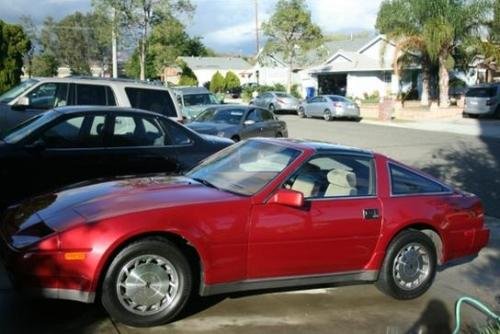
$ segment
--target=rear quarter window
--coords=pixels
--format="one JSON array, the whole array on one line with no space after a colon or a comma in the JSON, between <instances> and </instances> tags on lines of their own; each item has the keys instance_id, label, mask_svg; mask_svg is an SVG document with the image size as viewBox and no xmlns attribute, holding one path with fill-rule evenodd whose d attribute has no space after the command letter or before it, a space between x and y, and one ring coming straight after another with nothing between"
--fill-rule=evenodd
<instances>
[{"instance_id":1,"label":"rear quarter window","mask_svg":"<svg viewBox=\"0 0 500 334\"><path fill-rule=\"evenodd\" d=\"M154 89L138 88L126 87L125 91L132 107L145 110L155 112L164 115L168 117L178 117L175 107L174 103L168 91L166 90Z\"/></svg>"},{"instance_id":2,"label":"rear quarter window","mask_svg":"<svg viewBox=\"0 0 500 334\"><path fill-rule=\"evenodd\" d=\"M389 167L391 183L391 191L392 195L428 194L448 192L451 190L437 182L413 172L403 167L392 164L390 164Z\"/></svg>"}]
</instances>

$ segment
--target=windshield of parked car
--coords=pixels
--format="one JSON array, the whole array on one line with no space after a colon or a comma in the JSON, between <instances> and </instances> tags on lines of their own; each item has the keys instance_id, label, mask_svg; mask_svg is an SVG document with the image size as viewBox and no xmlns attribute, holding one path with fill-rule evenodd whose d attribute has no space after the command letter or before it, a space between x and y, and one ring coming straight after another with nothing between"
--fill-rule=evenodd
<instances>
[{"instance_id":1,"label":"windshield of parked car","mask_svg":"<svg viewBox=\"0 0 500 334\"><path fill-rule=\"evenodd\" d=\"M494 87L478 87L476 88L472 88L467 91L466 96L467 97L477 97L490 98L495 96L496 94L496 88Z\"/></svg>"},{"instance_id":2,"label":"windshield of parked car","mask_svg":"<svg viewBox=\"0 0 500 334\"><path fill-rule=\"evenodd\" d=\"M202 122L210 122L230 124L236 125L240 123L242 118L244 114L244 110L238 109L220 109L210 108L205 111L196 118L195 121Z\"/></svg>"},{"instance_id":3,"label":"windshield of parked car","mask_svg":"<svg viewBox=\"0 0 500 334\"><path fill-rule=\"evenodd\" d=\"M188 95L184 95L183 97L184 101L184 105L187 106L204 105L219 104L219 103L215 97L211 94L190 94Z\"/></svg>"},{"instance_id":4,"label":"windshield of parked car","mask_svg":"<svg viewBox=\"0 0 500 334\"><path fill-rule=\"evenodd\" d=\"M276 96L280 98L292 98L292 96L285 93L278 92L274 94L276 95Z\"/></svg>"},{"instance_id":5,"label":"windshield of parked car","mask_svg":"<svg viewBox=\"0 0 500 334\"><path fill-rule=\"evenodd\" d=\"M250 196L255 194L276 177L299 156L300 151L277 144L253 140L249 140L231 146L210 157L185 175L204 184L226 191L242 195Z\"/></svg>"},{"instance_id":6,"label":"windshield of parked car","mask_svg":"<svg viewBox=\"0 0 500 334\"><path fill-rule=\"evenodd\" d=\"M34 131L40 127L58 117L57 113L52 111L40 114L29 119L17 126L8 131L2 139L4 142L12 144L20 141L30 135Z\"/></svg>"},{"instance_id":7,"label":"windshield of parked car","mask_svg":"<svg viewBox=\"0 0 500 334\"><path fill-rule=\"evenodd\" d=\"M348 99L346 98L341 96L329 95L328 97L331 101L336 102L340 102L353 103Z\"/></svg>"},{"instance_id":8,"label":"windshield of parked car","mask_svg":"<svg viewBox=\"0 0 500 334\"><path fill-rule=\"evenodd\" d=\"M38 82L38 81L34 79L30 79L24 81L18 85L9 90L0 96L0 103L8 103L10 102L19 96Z\"/></svg>"}]
</instances>

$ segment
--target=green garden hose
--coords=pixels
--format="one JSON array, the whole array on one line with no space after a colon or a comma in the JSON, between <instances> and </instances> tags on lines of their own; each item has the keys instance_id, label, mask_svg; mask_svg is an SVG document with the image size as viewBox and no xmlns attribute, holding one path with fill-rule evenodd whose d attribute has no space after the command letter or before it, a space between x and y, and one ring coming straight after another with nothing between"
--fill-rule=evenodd
<instances>
[{"instance_id":1,"label":"green garden hose","mask_svg":"<svg viewBox=\"0 0 500 334\"><path fill-rule=\"evenodd\" d=\"M500 316L496 314L492 311L485 305L479 301L473 298L469 297L462 297L457 300L455 307L455 311L456 325L453 334L458 334L460 329L461 321L460 315L460 311L462 303L467 303L496 321L500 322Z\"/></svg>"}]
</instances>

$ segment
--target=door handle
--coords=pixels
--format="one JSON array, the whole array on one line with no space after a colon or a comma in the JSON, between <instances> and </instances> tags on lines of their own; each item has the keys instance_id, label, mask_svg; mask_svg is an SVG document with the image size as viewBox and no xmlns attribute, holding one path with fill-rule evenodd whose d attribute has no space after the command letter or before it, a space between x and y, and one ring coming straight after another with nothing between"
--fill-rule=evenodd
<instances>
[{"instance_id":1,"label":"door handle","mask_svg":"<svg viewBox=\"0 0 500 334\"><path fill-rule=\"evenodd\" d=\"M371 220L380 218L379 210L377 209L371 208L369 209L363 209L363 218L368 220L369 219Z\"/></svg>"}]
</instances>

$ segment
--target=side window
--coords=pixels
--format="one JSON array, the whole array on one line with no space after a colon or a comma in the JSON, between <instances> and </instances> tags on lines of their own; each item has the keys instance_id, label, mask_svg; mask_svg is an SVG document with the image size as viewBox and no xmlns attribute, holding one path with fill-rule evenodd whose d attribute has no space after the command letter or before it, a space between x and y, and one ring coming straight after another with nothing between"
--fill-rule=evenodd
<instances>
[{"instance_id":1,"label":"side window","mask_svg":"<svg viewBox=\"0 0 500 334\"><path fill-rule=\"evenodd\" d=\"M39 86L29 93L27 96L29 99L31 108L42 109L50 109L61 106L64 106L68 104L68 83L46 83Z\"/></svg>"},{"instance_id":2,"label":"side window","mask_svg":"<svg viewBox=\"0 0 500 334\"><path fill-rule=\"evenodd\" d=\"M375 195L375 172L373 160L372 158L344 155L322 155L311 159L298 170L284 185L286 188L302 192L305 198L355 197L371 196Z\"/></svg>"},{"instance_id":3,"label":"side window","mask_svg":"<svg viewBox=\"0 0 500 334\"><path fill-rule=\"evenodd\" d=\"M314 98L309 102L312 103L318 103L322 101L322 98L320 97L316 97Z\"/></svg>"},{"instance_id":4,"label":"side window","mask_svg":"<svg viewBox=\"0 0 500 334\"><path fill-rule=\"evenodd\" d=\"M145 134L145 130L142 124L135 118L131 116L114 116L113 129L111 139L111 147L122 147L141 146L141 139Z\"/></svg>"},{"instance_id":5,"label":"side window","mask_svg":"<svg viewBox=\"0 0 500 334\"><path fill-rule=\"evenodd\" d=\"M274 116L273 115L270 111L266 110L260 110L260 111L262 118L263 121L267 121L274 120Z\"/></svg>"},{"instance_id":6,"label":"side window","mask_svg":"<svg viewBox=\"0 0 500 334\"><path fill-rule=\"evenodd\" d=\"M411 171L405 168L391 164L389 166L391 181L391 190L393 195L421 194L424 193L440 193L449 191L449 189L434 181Z\"/></svg>"},{"instance_id":7,"label":"side window","mask_svg":"<svg viewBox=\"0 0 500 334\"><path fill-rule=\"evenodd\" d=\"M134 108L142 109L162 114L169 117L177 117L177 113L174 104L170 95L167 90L152 89L134 88L128 87L125 90L130 102L131 106Z\"/></svg>"},{"instance_id":8,"label":"side window","mask_svg":"<svg viewBox=\"0 0 500 334\"><path fill-rule=\"evenodd\" d=\"M179 125L172 121L166 120L162 120L161 122L163 126L171 140L172 144L177 145L184 145L191 144L193 141L187 133L188 132Z\"/></svg>"},{"instance_id":9,"label":"side window","mask_svg":"<svg viewBox=\"0 0 500 334\"><path fill-rule=\"evenodd\" d=\"M146 140L148 146L164 146L167 142L166 137L164 131L161 126L157 119L153 118L143 118L142 121L144 127Z\"/></svg>"},{"instance_id":10,"label":"side window","mask_svg":"<svg viewBox=\"0 0 500 334\"><path fill-rule=\"evenodd\" d=\"M106 105L109 106L117 106L116 101L113 90L108 86L106 86L106 98L107 102Z\"/></svg>"},{"instance_id":11,"label":"side window","mask_svg":"<svg viewBox=\"0 0 500 334\"><path fill-rule=\"evenodd\" d=\"M246 120L252 120L256 122L261 122L262 120L258 112L258 109L251 109L247 115Z\"/></svg>"},{"instance_id":12,"label":"side window","mask_svg":"<svg viewBox=\"0 0 500 334\"><path fill-rule=\"evenodd\" d=\"M73 148L86 147L82 137L82 127L84 123L84 116L79 116L64 120L58 123L44 132L40 137L40 138L45 144L47 148Z\"/></svg>"},{"instance_id":13,"label":"side window","mask_svg":"<svg viewBox=\"0 0 500 334\"><path fill-rule=\"evenodd\" d=\"M89 132L88 130L88 135L85 140L86 147L104 147L104 130L106 117L103 115L96 116L86 117L85 122L89 121L88 122Z\"/></svg>"},{"instance_id":14,"label":"side window","mask_svg":"<svg viewBox=\"0 0 500 334\"><path fill-rule=\"evenodd\" d=\"M107 100L107 86L82 84L76 84L76 105L98 105L103 106L108 105Z\"/></svg>"}]
</instances>

